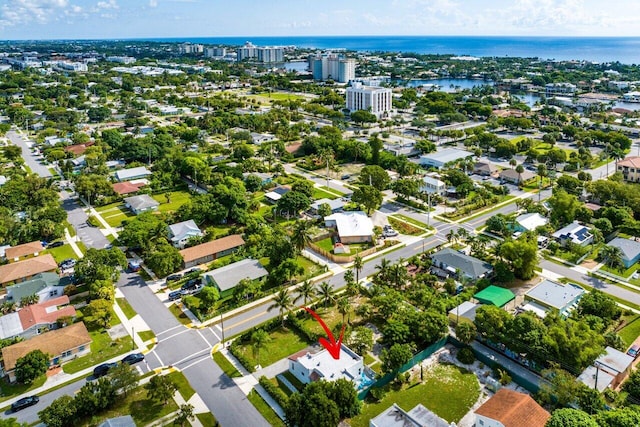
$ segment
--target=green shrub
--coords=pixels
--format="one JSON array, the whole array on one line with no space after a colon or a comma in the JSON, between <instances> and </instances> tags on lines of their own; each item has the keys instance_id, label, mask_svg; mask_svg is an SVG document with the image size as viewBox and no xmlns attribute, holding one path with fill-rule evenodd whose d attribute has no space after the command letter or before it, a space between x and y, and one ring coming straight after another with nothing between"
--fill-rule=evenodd
<instances>
[{"instance_id":1,"label":"green shrub","mask_svg":"<svg viewBox=\"0 0 640 427\"><path fill-rule=\"evenodd\" d=\"M245 355L238 350L238 346L235 341L229 346L229 350L232 355L250 372L254 372L255 371L254 367Z\"/></svg>"},{"instance_id":2,"label":"green shrub","mask_svg":"<svg viewBox=\"0 0 640 427\"><path fill-rule=\"evenodd\" d=\"M460 349L457 354L457 358L461 363L466 364L471 364L475 361L475 357L472 350L470 348L466 347L461 349Z\"/></svg>"},{"instance_id":3,"label":"green shrub","mask_svg":"<svg viewBox=\"0 0 640 427\"><path fill-rule=\"evenodd\" d=\"M288 396L277 386L273 383L265 376L261 376L259 379L259 383L273 398L282 408L286 407L288 400Z\"/></svg>"}]
</instances>

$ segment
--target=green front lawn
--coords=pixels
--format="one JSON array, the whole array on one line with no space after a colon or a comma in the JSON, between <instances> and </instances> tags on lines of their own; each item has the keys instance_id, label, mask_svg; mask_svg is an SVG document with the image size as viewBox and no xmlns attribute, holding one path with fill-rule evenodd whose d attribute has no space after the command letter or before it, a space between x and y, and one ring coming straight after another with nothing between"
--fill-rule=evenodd
<instances>
[{"instance_id":1,"label":"green front lawn","mask_svg":"<svg viewBox=\"0 0 640 427\"><path fill-rule=\"evenodd\" d=\"M618 330L618 334L628 347L640 336L640 315L635 315L635 314L626 319L627 323L619 332Z\"/></svg>"},{"instance_id":2,"label":"green front lawn","mask_svg":"<svg viewBox=\"0 0 640 427\"><path fill-rule=\"evenodd\" d=\"M0 402L4 401L28 392L32 390L36 389L40 387L45 384L46 379L46 375L42 375L36 379L33 383L29 385L16 383L10 383L5 379L0 379Z\"/></svg>"},{"instance_id":3,"label":"green front lawn","mask_svg":"<svg viewBox=\"0 0 640 427\"><path fill-rule=\"evenodd\" d=\"M133 343L130 336L122 337L113 342L106 331L102 330L100 331L88 331L92 339L91 348L91 352L87 355L73 360L62 365L64 373L72 374L95 365L102 363L114 357L133 350Z\"/></svg>"},{"instance_id":4,"label":"green front lawn","mask_svg":"<svg viewBox=\"0 0 640 427\"><path fill-rule=\"evenodd\" d=\"M225 374L231 378L239 377L243 376L241 374L225 356L218 351L213 354L213 359L216 364L223 370Z\"/></svg>"},{"instance_id":5,"label":"green front lawn","mask_svg":"<svg viewBox=\"0 0 640 427\"><path fill-rule=\"evenodd\" d=\"M336 195L328 192L319 188L314 188L312 198L315 200L324 199L328 199L333 200L338 198L339 196Z\"/></svg>"},{"instance_id":6,"label":"green front lawn","mask_svg":"<svg viewBox=\"0 0 640 427\"><path fill-rule=\"evenodd\" d=\"M158 210L161 212L173 212L186 203L190 200L191 196L189 192L183 191L170 191L172 192L158 194L151 196L160 203ZM169 201L168 203L165 194L169 194Z\"/></svg>"},{"instance_id":7,"label":"green front lawn","mask_svg":"<svg viewBox=\"0 0 640 427\"><path fill-rule=\"evenodd\" d=\"M127 319L131 319L132 318L137 314L125 298L116 298L116 301L118 305L122 310L127 318Z\"/></svg>"},{"instance_id":8,"label":"green front lawn","mask_svg":"<svg viewBox=\"0 0 640 427\"><path fill-rule=\"evenodd\" d=\"M271 340L265 347L260 350L259 357L257 359L251 342L245 343L238 345L237 351L241 352L247 359L251 366L255 366L259 364L264 367L268 366L301 350L310 345L303 337L292 330L283 328L279 328L269 333Z\"/></svg>"},{"instance_id":9,"label":"green front lawn","mask_svg":"<svg viewBox=\"0 0 640 427\"><path fill-rule=\"evenodd\" d=\"M368 427L370 419L375 417L395 403L407 412L420 403L448 422L457 422L465 415L478 399L480 392L478 381L475 374L453 365L437 365L425 371L425 379L423 383L415 381L399 390L393 388L391 384L386 386L389 391L380 402L364 404L360 415L350 420L350 426L355 427Z\"/></svg>"},{"instance_id":10,"label":"green front lawn","mask_svg":"<svg viewBox=\"0 0 640 427\"><path fill-rule=\"evenodd\" d=\"M104 206L104 207L97 209L97 211L107 224L112 227L118 227L122 225L122 222L128 218L132 218L136 216L132 212L125 208L124 204L118 202L113 204Z\"/></svg>"},{"instance_id":11,"label":"green front lawn","mask_svg":"<svg viewBox=\"0 0 640 427\"><path fill-rule=\"evenodd\" d=\"M177 318L179 322L185 325L187 325L191 323L191 321L187 315L182 311L180 307L177 306L177 304L173 304L169 306L169 311Z\"/></svg>"},{"instance_id":12,"label":"green front lawn","mask_svg":"<svg viewBox=\"0 0 640 427\"><path fill-rule=\"evenodd\" d=\"M218 425L216 420L214 416L210 412L206 412L204 413L196 414L196 417L204 427L214 427Z\"/></svg>"},{"instance_id":13,"label":"green front lawn","mask_svg":"<svg viewBox=\"0 0 640 427\"><path fill-rule=\"evenodd\" d=\"M342 192L332 188L325 186L320 186L319 189L326 191L324 192L328 191L341 197L345 195L345 193L342 193Z\"/></svg>"},{"instance_id":14,"label":"green front lawn","mask_svg":"<svg viewBox=\"0 0 640 427\"><path fill-rule=\"evenodd\" d=\"M171 373L166 376L177 385L179 391L183 398L187 401L195 394L195 390L191 386L186 378L182 372L177 371Z\"/></svg>"},{"instance_id":15,"label":"green front lawn","mask_svg":"<svg viewBox=\"0 0 640 427\"><path fill-rule=\"evenodd\" d=\"M262 398L255 390L251 390L251 391L247 397L248 399L267 421L271 426L278 427L285 427L285 424L283 422L273 410Z\"/></svg>"},{"instance_id":16,"label":"green front lawn","mask_svg":"<svg viewBox=\"0 0 640 427\"><path fill-rule=\"evenodd\" d=\"M639 269L637 264L633 264L632 266L624 270L613 269L607 266L608 265L604 265L599 269L614 275L624 278L628 278Z\"/></svg>"},{"instance_id":17,"label":"green front lawn","mask_svg":"<svg viewBox=\"0 0 640 427\"><path fill-rule=\"evenodd\" d=\"M79 258L69 243L59 247L43 250L42 254L50 253L54 258L57 263L59 263L66 259L72 258L77 259Z\"/></svg>"},{"instance_id":18,"label":"green front lawn","mask_svg":"<svg viewBox=\"0 0 640 427\"><path fill-rule=\"evenodd\" d=\"M149 330L145 330L147 331L142 331L138 332L139 337L145 342L150 340L156 337L153 331Z\"/></svg>"},{"instance_id":19,"label":"green front lawn","mask_svg":"<svg viewBox=\"0 0 640 427\"><path fill-rule=\"evenodd\" d=\"M402 234L416 236L423 234L425 230L407 222L400 220L389 215L388 220L390 225L397 231Z\"/></svg>"},{"instance_id":20,"label":"green front lawn","mask_svg":"<svg viewBox=\"0 0 640 427\"><path fill-rule=\"evenodd\" d=\"M429 228L427 224L414 219L405 215L399 214L394 214L390 217L395 217L413 225L420 228L427 229Z\"/></svg>"}]
</instances>

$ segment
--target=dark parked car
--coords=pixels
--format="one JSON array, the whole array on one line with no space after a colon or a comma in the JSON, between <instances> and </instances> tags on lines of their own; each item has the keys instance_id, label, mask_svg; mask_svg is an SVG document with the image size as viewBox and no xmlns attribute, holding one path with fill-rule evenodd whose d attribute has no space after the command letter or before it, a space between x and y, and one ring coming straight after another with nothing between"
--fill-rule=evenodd
<instances>
[{"instance_id":1,"label":"dark parked car","mask_svg":"<svg viewBox=\"0 0 640 427\"><path fill-rule=\"evenodd\" d=\"M122 363L124 363L130 365L140 362L145 359L145 356L141 353L134 353L128 355L122 359Z\"/></svg>"},{"instance_id":2,"label":"dark parked car","mask_svg":"<svg viewBox=\"0 0 640 427\"><path fill-rule=\"evenodd\" d=\"M118 366L118 364L114 362L115 363L105 363L100 365L95 368L94 369L93 374L94 378L99 378L107 374L109 370Z\"/></svg>"},{"instance_id":3,"label":"dark parked car","mask_svg":"<svg viewBox=\"0 0 640 427\"><path fill-rule=\"evenodd\" d=\"M172 301L180 299L183 295L183 291L181 290L178 290L170 292L168 297L169 301Z\"/></svg>"},{"instance_id":4,"label":"dark parked car","mask_svg":"<svg viewBox=\"0 0 640 427\"><path fill-rule=\"evenodd\" d=\"M182 291L183 290L187 290L195 288L202 283L200 278L194 278L196 279L191 279L189 280L181 286Z\"/></svg>"},{"instance_id":5,"label":"dark parked car","mask_svg":"<svg viewBox=\"0 0 640 427\"><path fill-rule=\"evenodd\" d=\"M60 247L64 245L64 242L62 241L57 241L52 243L51 243L46 247L51 248L55 248Z\"/></svg>"},{"instance_id":6,"label":"dark parked car","mask_svg":"<svg viewBox=\"0 0 640 427\"><path fill-rule=\"evenodd\" d=\"M36 404L39 402L39 397L36 395L32 395L34 396L29 396L18 400L11 405L11 410L12 412L16 412Z\"/></svg>"},{"instance_id":7,"label":"dark parked car","mask_svg":"<svg viewBox=\"0 0 640 427\"><path fill-rule=\"evenodd\" d=\"M183 277L181 273L180 275L179 273L177 274L173 274L166 277L166 282L168 283L173 281L177 281L181 279Z\"/></svg>"},{"instance_id":8,"label":"dark parked car","mask_svg":"<svg viewBox=\"0 0 640 427\"><path fill-rule=\"evenodd\" d=\"M201 270L203 269L197 267L193 268L184 273L185 276L199 274L203 271Z\"/></svg>"}]
</instances>

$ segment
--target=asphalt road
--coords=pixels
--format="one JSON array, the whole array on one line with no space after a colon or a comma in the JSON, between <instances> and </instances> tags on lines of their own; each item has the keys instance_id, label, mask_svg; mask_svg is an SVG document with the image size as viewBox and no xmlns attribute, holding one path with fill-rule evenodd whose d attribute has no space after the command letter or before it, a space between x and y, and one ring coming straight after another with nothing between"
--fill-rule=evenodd
<instances>
[{"instance_id":1,"label":"asphalt road","mask_svg":"<svg viewBox=\"0 0 640 427\"><path fill-rule=\"evenodd\" d=\"M20 134L13 130L11 130L6 133L7 137L12 144L19 146L22 150L22 156L27 166L35 173L41 177L46 178L52 177L52 175L46 166L42 165L35 156L34 156L26 142Z\"/></svg>"},{"instance_id":2,"label":"asphalt road","mask_svg":"<svg viewBox=\"0 0 640 427\"><path fill-rule=\"evenodd\" d=\"M102 233L98 228L88 225L88 217L76 199L71 196L67 191L64 190L59 192L63 209L67 212L67 220L73 227L77 235L84 244L89 248L101 249L106 247L110 242Z\"/></svg>"}]
</instances>

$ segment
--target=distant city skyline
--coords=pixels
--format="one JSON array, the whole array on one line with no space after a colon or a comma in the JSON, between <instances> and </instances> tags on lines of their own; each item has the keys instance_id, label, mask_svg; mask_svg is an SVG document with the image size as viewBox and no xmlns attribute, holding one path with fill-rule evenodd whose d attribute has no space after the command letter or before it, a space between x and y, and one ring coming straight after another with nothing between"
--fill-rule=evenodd
<instances>
[{"instance_id":1,"label":"distant city skyline","mask_svg":"<svg viewBox=\"0 0 640 427\"><path fill-rule=\"evenodd\" d=\"M27 39L74 39L253 36L430 35L558 36L640 36L640 3L636 0L615 0L604 3L600 0L353 0L345 1L329 0L319 3L302 0L237 0L233 2L216 0L0 0L0 38L12 40Z\"/></svg>"}]
</instances>

